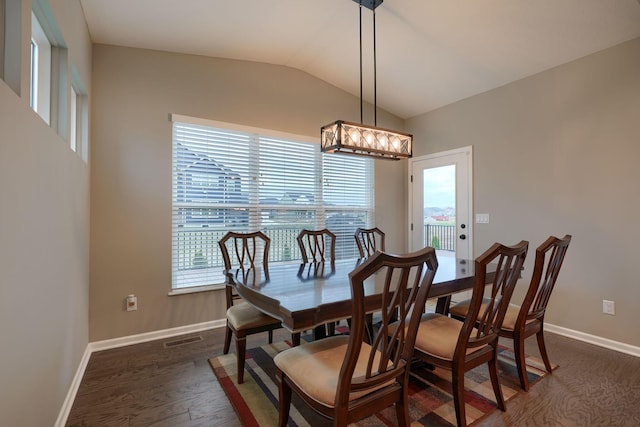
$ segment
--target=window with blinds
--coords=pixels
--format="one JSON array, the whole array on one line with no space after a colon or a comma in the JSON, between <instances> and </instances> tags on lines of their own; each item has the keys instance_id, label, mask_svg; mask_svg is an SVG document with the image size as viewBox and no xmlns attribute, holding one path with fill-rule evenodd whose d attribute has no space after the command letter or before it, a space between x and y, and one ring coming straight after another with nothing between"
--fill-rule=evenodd
<instances>
[{"instance_id":1,"label":"window with blinds","mask_svg":"<svg viewBox=\"0 0 640 427\"><path fill-rule=\"evenodd\" d=\"M337 259L357 257L358 253L353 236L356 228L373 226L373 160L362 157L322 154L317 143L302 137L281 136L268 131L175 116L173 120L172 233L172 288L177 289L220 284L224 283L222 259L217 242L228 231L243 232L261 230L271 238L269 262L294 261L302 259L295 239L303 228L316 229L327 227L337 235L336 254Z\"/></svg>"}]
</instances>

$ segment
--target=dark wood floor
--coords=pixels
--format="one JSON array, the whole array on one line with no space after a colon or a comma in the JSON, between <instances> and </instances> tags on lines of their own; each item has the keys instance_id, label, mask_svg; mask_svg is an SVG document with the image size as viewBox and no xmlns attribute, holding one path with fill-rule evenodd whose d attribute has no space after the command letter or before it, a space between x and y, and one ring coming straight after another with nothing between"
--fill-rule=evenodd
<instances>
[{"instance_id":1,"label":"dark wood floor","mask_svg":"<svg viewBox=\"0 0 640 427\"><path fill-rule=\"evenodd\" d=\"M240 427L240 423L208 364L208 358L221 354L225 330L221 328L187 336L201 336L203 340L166 349L163 343L185 337L177 337L94 353L90 360L67 422L67 426L219 426ZM507 404L507 412L496 411L475 426L640 426L640 359L553 334L547 333L547 344L552 362L561 365L554 373L532 387L529 393L522 393ZM248 346L258 346L266 343L266 333L248 338ZM529 354L538 354L534 339L529 339L527 350ZM284 339L290 336L283 331L275 333L274 339Z\"/></svg>"}]
</instances>

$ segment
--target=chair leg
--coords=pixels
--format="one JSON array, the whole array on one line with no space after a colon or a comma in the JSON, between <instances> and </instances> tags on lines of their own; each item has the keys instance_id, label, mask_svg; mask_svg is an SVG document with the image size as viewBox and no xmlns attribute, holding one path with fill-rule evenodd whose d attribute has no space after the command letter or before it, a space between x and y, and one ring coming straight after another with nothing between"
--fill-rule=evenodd
<instances>
[{"instance_id":1,"label":"chair leg","mask_svg":"<svg viewBox=\"0 0 640 427\"><path fill-rule=\"evenodd\" d=\"M246 336L239 337L236 333L236 343L237 365L237 370L238 384L242 384L244 377L245 358L246 348Z\"/></svg>"},{"instance_id":2,"label":"chair leg","mask_svg":"<svg viewBox=\"0 0 640 427\"><path fill-rule=\"evenodd\" d=\"M408 396L407 387L405 387L401 395L401 400L395 403L396 415L398 423L398 426L403 427L410 427L410 419L408 405Z\"/></svg>"},{"instance_id":3,"label":"chair leg","mask_svg":"<svg viewBox=\"0 0 640 427\"><path fill-rule=\"evenodd\" d=\"M458 367L454 367L452 371L452 382L454 402L454 406L456 415L457 423L459 427L465 427L466 425L465 405L464 394L464 371Z\"/></svg>"},{"instance_id":4,"label":"chair leg","mask_svg":"<svg viewBox=\"0 0 640 427\"><path fill-rule=\"evenodd\" d=\"M269 344L272 344L273 342L273 330L269 330L268 333L268 340Z\"/></svg>"},{"instance_id":5,"label":"chair leg","mask_svg":"<svg viewBox=\"0 0 640 427\"><path fill-rule=\"evenodd\" d=\"M537 332L536 336L540 353L548 373L552 373L552 369L548 355L546 349L544 338L543 330L542 328Z\"/></svg>"},{"instance_id":6,"label":"chair leg","mask_svg":"<svg viewBox=\"0 0 640 427\"><path fill-rule=\"evenodd\" d=\"M529 386L526 368L525 352L524 343L524 337L518 334L514 334L513 339L515 360L521 387L525 391L529 391Z\"/></svg>"},{"instance_id":7,"label":"chair leg","mask_svg":"<svg viewBox=\"0 0 640 427\"><path fill-rule=\"evenodd\" d=\"M490 376L494 392L496 399L497 406L500 410L505 411L506 407L505 401L502 393L500 384L498 376L498 367L497 350L494 350L494 355L493 360L488 362Z\"/></svg>"},{"instance_id":8,"label":"chair leg","mask_svg":"<svg viewBox=\"0 0 640 427\"><path fill-rule=\"evenodd\" d=\"M283 377L284 375L278 368L276 375L276 379L278 383L279 391L279 414L278 427L286 427L288 422L292 393L291 387L287 384Z\"/></svg>"},{"instance_id":9,"label":"chair leg","mask_svg":"<svg viewBox=\"0 0 640 427\"><path fill-rule=\"evenodd\" d=\"M336 323L338 322L331 322L327 324L326 325L327 331L327 335L329 336L333 336L335 335Z\"/></svg>"},{"instance_id":10,"label":"chair leg","mask_svg":"<svg viewBox=\"0 0 640 427\"><path fill-rule=\"evenodd\" d=\"M225 341L223 350L223 354L228 354L230 347L231 340L233 333L232 329L228 326L227 325L225 336Z\"/></svg>"}]
</instances>

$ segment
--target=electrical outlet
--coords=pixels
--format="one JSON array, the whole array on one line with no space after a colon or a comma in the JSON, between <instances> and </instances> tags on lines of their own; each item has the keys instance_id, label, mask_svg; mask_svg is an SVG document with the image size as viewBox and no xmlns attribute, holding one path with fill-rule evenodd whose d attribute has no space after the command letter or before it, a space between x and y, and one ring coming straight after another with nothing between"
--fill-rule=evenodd
<instances>
[{"instance_id":1,"label":"electrical outlet","mask_svg":"<svg viewBox=\"0 0 640 427\"><path fill-rule=\"evenodd\" d=\"M129 311L135 311L138 309L137 302L137 297L134 295L128 295L126 299L126 310Z\"/></svg>"},{"instance_id":2,"label":"electrical outlet","mask_svg":"<svg viewBox=\"0 0 640 427\"><path fill-rule=\"evenodd\" d=\"M607 300L603 300L603 312L604 314L615 315L615 305L614 301Z\"/></svg>"}]
</instances>

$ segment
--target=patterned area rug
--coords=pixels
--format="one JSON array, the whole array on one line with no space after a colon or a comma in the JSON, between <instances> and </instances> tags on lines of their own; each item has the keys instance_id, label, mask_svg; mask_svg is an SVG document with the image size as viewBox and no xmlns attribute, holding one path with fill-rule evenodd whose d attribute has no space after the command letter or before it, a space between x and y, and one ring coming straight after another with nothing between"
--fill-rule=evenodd
<instances>
[{"instance_id":1,"label":"patterned area rug","mask_svg":"<svg viewBox=\"0 0 640 427\"><path fill-rule=\"evenodd\" d=\"M215 374L230 400L239 418L245 427L259 426L264 427L277 425L278 415L278 389L275 380L275 367L272 359L280 351L290 347L285 341L272 344L247 350L244 380L243 384L237 385L236 354L232 353L218 357L209 360ZM436 371L420 370L416 372L429 380L428 384L412 378L409 391L410 399L409 408L413 426L456 426L455 413L451 394L450 371ZM485 365L468 372L465 376L465 395L467 423L471 424L497 409L488 371ZM517 395L520 391L514 356L511 350L505 347L500 347L499 373L504 397L507 402ZM330 426L331 422L319 416L300 401L294 393L290 416L289 426ZM392 406L353 425L360 427L394 426L396 422L395 411ZM546 374L542 360L531 357L527 357L527 367L530 384L534 384Z\"/></svg>"}]
</instances>

